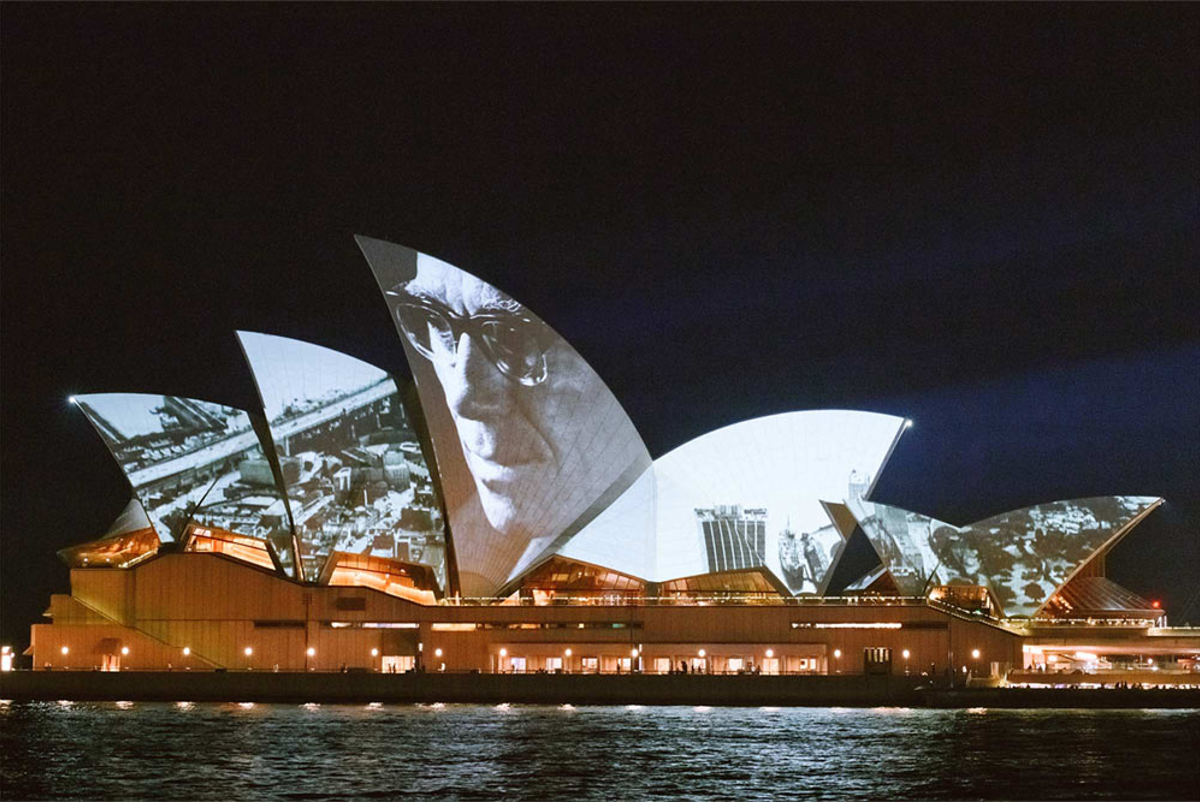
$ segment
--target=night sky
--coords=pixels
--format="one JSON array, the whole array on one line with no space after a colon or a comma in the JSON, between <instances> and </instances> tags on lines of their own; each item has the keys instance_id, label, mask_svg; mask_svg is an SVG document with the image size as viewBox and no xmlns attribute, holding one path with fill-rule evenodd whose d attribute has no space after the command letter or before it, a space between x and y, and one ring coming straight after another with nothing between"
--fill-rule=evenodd
<instances>
[{"instance_id":1,"label":"night sky","mask_svg":"<svg viewBox=\"0 0 1200 802\"><path fill-rule=\"evenodd\" d=\"M312 340L407 376L402 349L353 233L387 239L436 255L503 288L557 328L610 384L656 457L706 431L751 417L799 409L853 408L913 417L874 498L960 524L1041 501L1107 494L1157 494L1169 499L1109 558L1110 577L1200 623L1200 6L1193 5L724 5L40 5L0 4L0 305L2 642L23 648L51 593L69 590L56 549L101 534L129 498L122 474L68 395L104 391L167 392L253 408L254 388L233 333L238 327Z\"/></svg>"}]
</instances>

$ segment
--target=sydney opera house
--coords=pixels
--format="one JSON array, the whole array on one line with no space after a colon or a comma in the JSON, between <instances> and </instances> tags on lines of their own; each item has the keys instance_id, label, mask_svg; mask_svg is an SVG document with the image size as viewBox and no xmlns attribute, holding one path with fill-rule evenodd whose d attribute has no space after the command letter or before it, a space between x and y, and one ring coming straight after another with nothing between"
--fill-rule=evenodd
<instances>
[{"instance_id":1,"label":"sydney opera house","mask_svg":"<svg viewBox=\"0 0 1200 802\"><path fill-rule=\"evenodd\" d=\"M961 525L872 501L872 489L910 425L904 418L863 411L799 411L734 423L654 458L615 396L575 350L530 310L490 284L435 258L383 241L358 238L412 371L412 383L335 350L273 334L237 332L261 401L252 410L167 394L96 393L73 398L129 479L132 499L104 536L59 552L70 567L71 593L52 596L47 623L34 625L29 653L36 669L662 673L895 674L1035 679L1062 671L1138 671L1161 665L1190 668L1200 651L1196 637L1167 628L1164 610L1105 578L1105 555L1161 503L1159 497L1119 496L1054 501ZM855 539L878 555L875 568L848 583L838 564Z\"/></svg>"}]
</instances>

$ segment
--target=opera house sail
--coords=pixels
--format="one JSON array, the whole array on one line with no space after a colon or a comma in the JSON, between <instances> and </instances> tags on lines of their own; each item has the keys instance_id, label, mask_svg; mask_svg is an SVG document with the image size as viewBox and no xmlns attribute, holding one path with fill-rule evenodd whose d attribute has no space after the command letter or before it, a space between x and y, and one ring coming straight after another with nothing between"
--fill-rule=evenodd
<instances>
[{"instance_id":1,"label":"opera house sail","mask_svg":"<svg viewBox=\"0 0 1200 802\"><path fill-rule=\"evenodd\" d=\"M526 307L497 288L437 258L397 245L359 236L358 241L390 309L392 319L414 375L439 468L462 591L465 596L491 596L548 555L617 499L650 466L650 454L618 401L576 350Z\"/></svg>"},{"instance_id":2,"label":"opera house sail","mask_svg":"<svg viewBox=\"0 0 1200 802\"><path fill-rule=\"evenodd\" d=\"M387 372L347 355L317 345L279 336L243 331L237 333L259 391L301 551L306 576L318 577L333 553L341 551L426 565L433 569L440 587L445 587L445 547L442 513L422 450L407 418L397 383Z\"/></svg>"},{"instance_id":3,"label":"opera house sail","mask_svg":"<svg viewBox=\"0 0 1200 802\"><path fill-rule=\"evenodd\" d=\"M902 594L924 596L932 586L957 586L987 587L996 605L1009 617L1032 617L1040 613L1053 594L1095 557L1111 547L1163 500L1157 497L1117 496L1058 501L1008 512L961 527L886 505L853 498L848 505Z\"/></svg>"},{"instance_id":4,"label":"opera house sail","mask_svg":"<svg viewBox=\"0 0 1200 802\"><path fill-rule=\"evenodd\" d=\"M126 475L136 498L141 502L161 542L181 540L189 523L196 522L258 538L270 542L284 565L294 574L294 545L287 510L269 459L269 450L264 448L250 414L226 405L177 396L130 393L105 393L76 396L74 400L95 428Z\"/></svg>"}]
</instances>

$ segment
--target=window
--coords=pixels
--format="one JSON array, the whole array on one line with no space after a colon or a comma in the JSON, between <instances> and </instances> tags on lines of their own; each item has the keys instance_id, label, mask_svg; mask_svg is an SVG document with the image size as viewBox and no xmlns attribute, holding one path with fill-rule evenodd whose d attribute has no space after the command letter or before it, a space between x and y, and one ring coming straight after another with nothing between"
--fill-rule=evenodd
<instances>
[{"instance_id":1,"label":"window","mask_svg":"<svg viewBox=\"0 0 1200 802\"><path fill-rule=\"evenodd\" d=\"M867 674L885 674L890 673L891 659L891 649L884 647L869 647L864 650L864 669Z\"/></svg>"},{"instance_id":2,"label":"window","mask_svg":"<svg viewBox=\"0 0 1200 802\"><path fill-rule=\"evenodd\" d=\"M671 669L671 658L665 657L655 657L653 663L655 673L662 674L670 673Z\"/></svg>"},{"instance_id":3,"label":"window","mask_svg":"<svg viewBox=\"0 0 1200 802\"><path fill-rule=\"evenodd\" d=\"M769 658L764 658L762 662L762 673L768 675L778 675L780 671L780 659L777 657L771 657Z\"/></svg>"},{"instance_id":4,"label":"window","mask_svg":"<svg viewBox=\"0 0 1200 802\"><path fill-rule=\"evenodd\" d=\"M546 670L549 672L561 672L563 667L563 659L560 657L548 657L546 660Z\"/></svg>"},{"instance_id":5,"label":"window","mask_svg":"<svg viewBox=\"0 0 1200 802\"><path fill-rule=\"evenodd\" d=\"M742 657L729 657L726 662L726 670L731 673L735 673L743 670L745 665Z\"/></svg>"},{"instance_id":6,"label":"window","mask_svg":"<svg viewBox=\"0 0 1200 802\"><path fill-rule=\"evenodd\" d=\"M818 671L817 658L799 657L790 656L786 658L786 671L789 673L806 673Z\"/></svg>"},{"instance_id":7,"label":"window","mask_svg":"<svg viewBox=\"0 0 1200 802\"><path fill-rule=\"evenodd\" d=\"M691 671L694 673L704 673L706 670L706 658L696 657L691 657Z\"/></svg>"},{"instance_id":8,"label":"window","mask_svg":"<svg viewBox=\"0 0 1200 802\"><path fill-rule=\"evenodd\" d=\"M384 673L406 673L413 670L415 661L413 656L403 655L383 655L381 661L381 671Z\"/></svg>"},{"instance_id":9,"label":"window","mask_svg":"<svg viewBox=\"0 0 1200 802\"><path fill-rule=\"evenodd\" d=\"M584 673L598 673L599 669L599 662L597 657L583 657L581 660L582 669Z\"/></svg>"},{"instance_id":10,"label":"window","mask_svg":"<svg viewBox=\"0 0 1200 802\"><path fill-rule=\"evenodd\" d=\"M632 658L628 657L624 657L619 659L619 670L624 673L629 673L632 669Z\"/></svg>"},{"instance_id":11,"label":"window","mask_svg":"<svg viewBox=\"0 0 1200 802\"><path fill-rule=\"evenodd\" d=\"M527 661L525 657L512 657L509 659L510 671L514 673L526 673Z\"/></svg>"}]
</instances>

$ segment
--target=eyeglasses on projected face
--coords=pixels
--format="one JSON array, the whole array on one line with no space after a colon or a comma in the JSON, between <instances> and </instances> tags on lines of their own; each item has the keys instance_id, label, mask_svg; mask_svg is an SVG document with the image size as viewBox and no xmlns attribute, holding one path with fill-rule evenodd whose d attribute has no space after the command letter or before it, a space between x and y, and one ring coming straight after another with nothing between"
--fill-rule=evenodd
<instances>
[{"instance_id":1,"label":"eyeglasses on projected face","mask_svg":"<svg viewBox=\"0 0 1200 802\"><path fill-rule=\"evenodd\" d=\"M546 325L527 315L504 311L487 311L471 315L461 315L442 304L429 298L409 293L402 284L386 293L394 298L393 310L410 344L423 356L436 364L453 365L457 360L458 344L465 333L480 345L490 362L506 377L524 386L540 385L547 377L546 353L550 345Z\"/></svg>"}]
</instances>

